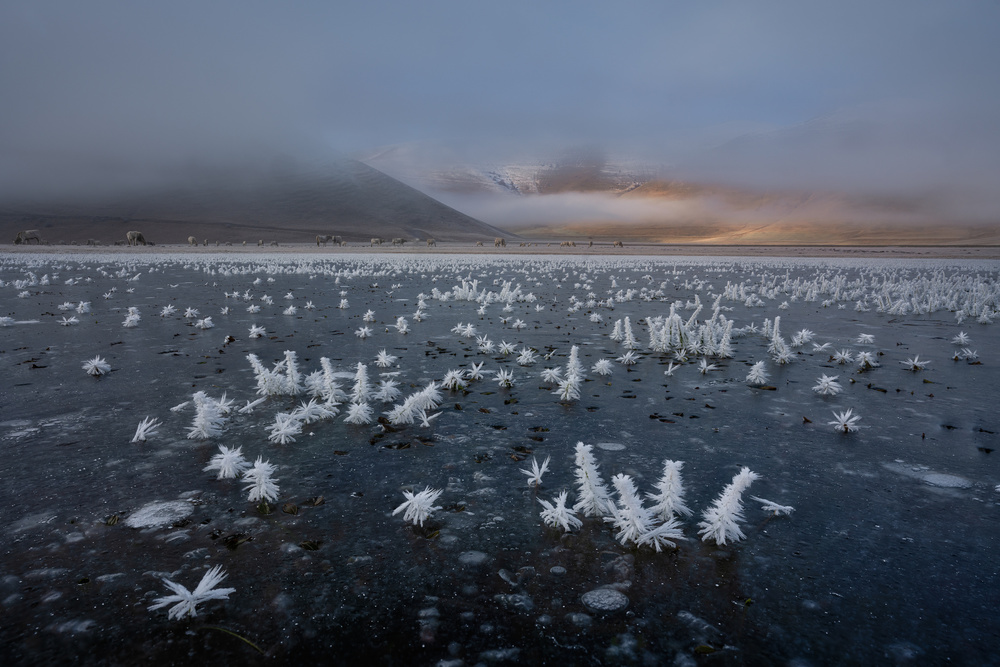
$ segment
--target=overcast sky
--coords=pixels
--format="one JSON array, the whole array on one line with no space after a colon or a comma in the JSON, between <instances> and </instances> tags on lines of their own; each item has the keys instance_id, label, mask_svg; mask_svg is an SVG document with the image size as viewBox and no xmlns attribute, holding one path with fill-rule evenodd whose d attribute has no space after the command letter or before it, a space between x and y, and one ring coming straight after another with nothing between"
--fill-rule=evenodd
<instances>
[{"instance_id":1,"label":"overcast sky","mask_svg":"<svg viewBox=\"0 0 1000 667\"><path fill-rule=\"evenodd\" d=\"M520 152L537 155L584 145L667 164L694 175L773 185L831 183L850 188L954 187L985 188L1000 177L1000 38L1000 3L993 1L701 1L597 2L432 0L383 2L124 2L0 2L0 189L104 184L182 169L187 165L276 154L319 154L331 148L349 153L405 142L442 143L492 161Z\"/></svg>"}]
</instances>

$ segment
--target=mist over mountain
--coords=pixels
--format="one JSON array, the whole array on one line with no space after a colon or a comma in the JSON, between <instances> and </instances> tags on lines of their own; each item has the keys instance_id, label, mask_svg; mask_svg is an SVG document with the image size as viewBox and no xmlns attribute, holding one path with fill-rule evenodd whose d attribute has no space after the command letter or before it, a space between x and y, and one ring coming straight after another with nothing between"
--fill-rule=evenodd
<instances>
[{"instance_id":1,"label":"mist over mountain","mask_svg":"<svg viewBox=\"0 0 1000 667\"><path fill-rule=\"evenodd\" d=\"M350 241L367 241L372 237L462 241L491 240L503 232L449 207L371 167L347 158L309 163L284 160L262 165L193 169L156 186L142 185L114 193L78 194L39 198L8 198L0 202L0 232L12 238L18 229L38 228L49 241L120 240L129 229L141 230L149 239L162 243L184 243L189 235L212 242L272 241L291 242L311 241L316 234L339 235Z\"/></svg>"}]
</instances>

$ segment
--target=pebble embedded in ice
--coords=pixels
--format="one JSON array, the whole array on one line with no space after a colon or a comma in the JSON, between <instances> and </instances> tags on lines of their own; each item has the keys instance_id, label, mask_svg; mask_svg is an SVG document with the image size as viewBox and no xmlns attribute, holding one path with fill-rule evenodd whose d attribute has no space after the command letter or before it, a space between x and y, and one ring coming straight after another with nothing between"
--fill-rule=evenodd
<instances>
[{"instance_id":1,"label":"pebble embedded in ice","mask_svg":"<svg viewBox=\"0 0 1000 667\"><path fill-rule=\"evenodd\" d=\"M459 562L463 565L470 566L478 566L486 563L489 557L486 553L479 551L468 551L460 554L458 558Z\"/></svg>"},{"instance_id":2,"label":"pebble embedded in ice","mask_svg":"<svg viewBox=\"0 0 1000 667\"><path fill-rule=\"evenodd\" d=\"M560 576L565 575L567 571L565 567L559 566L552 566L549 571L551 575Z\"/></svg>"},{"instance_id":3,"label":"pebble embedded in ice","mask_svg":"<svg viewBox=\"0 0 1000 667\"><path fill-rule=\"evenodd\" d=\"M621 451L625 449L625 445L621 443L613 442L605 442L601 443L597 443L597 447L604 450L609 451Z\"/></svg>"},{"instance_id":4,"label":"pebble embedded in ice","mask_svg":"<svg viewBox=\"0 0 1000 667\"><path fill-rule=\"evenodd\" d=\"M593 612L612 612L621 610L627 606L629 601L627 597L619 591L607 588L602 588L589 591L581 596L581 600L588 609Z\"/></svg>"},{"instance_id":5,"label":"pebble embedded in ice","mask_svg":"<svg viewBox=\"0 0 1000 667\"><path fill-rule=\"evenodd\" d=\"M135 528L146 528L164 526L189 516L193 511L193 507L189 502L181 501L169 501L165 502L156 502L145 505L130 516L125 522L127 526Z\"/></svg>"},{"instance_id":6,"label":"pebble embedded in ice","mask_svg":"<svg viewBox=\"0 0 1000 667\"><path fill-rule=\"evenodd\" d=\"M573 625L580 628L585 628L592 624L592 617L585 613L573 612L566 614L565 619Z\"/></svg>"},{"instance_id":7,"label":"pebble embedded in ice","mask_svg":"<svg viewBox=\"0 0 1000 667\"><path fill-rule=\"evenodd\" d=\"M521 594L496 594L493 598L504 607L511 610L517 611L528 612L532 610L534 606L533 600L529 596Z\"/></svg>"}]
</instances>

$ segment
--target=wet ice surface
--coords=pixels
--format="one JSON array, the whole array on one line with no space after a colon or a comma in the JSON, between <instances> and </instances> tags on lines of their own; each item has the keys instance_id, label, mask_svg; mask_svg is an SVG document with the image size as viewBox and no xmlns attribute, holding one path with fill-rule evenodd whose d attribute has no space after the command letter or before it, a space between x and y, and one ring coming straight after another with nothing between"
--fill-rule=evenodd
<instances>
[{"instance_id":1,"label":"wet ice surface","mask_svg":"<svg viewBox=\"0 0 1000 667\"><path fill-rule=\"evenodd\" d=\"M935 276L986 294L987 310L995 309L996 263L660 259L372 257L52 256L0 256L1 357L5 378L0 428L3 464L0 648L7 663L108 662L223 660L328 659L351 663L458 664L559 661L619 664L776 663L995 662L1000 582L995 565L1000 474L997 469L997 328L970 317L960 326L948 306L927 314L879 312L873 296L886 285L924 285L931 294ZM248 352L270 367L293 349L305 374L329 357L346 391L357 362L365 362L374 381L393 371L404 396L458 368L511 369L516 385L501 389L490 375L446 396L429 427L345 424L344 415L310 424L286 446L267 442L275 413L292 410L300 400L275 395L248 415L234 413L217 439L188 440L194 407L170 411L199 391L245 403L258 397ZM642 494L653 492L665 458L682 460L687 502L694 512L675 551L621 546L610 526L592 518L568 536L541 524L538 501L574 488L573 448L577 440L592 444L602 475L631 474ZM790 365L774 364L760 334L734 338L734 356L701 375L696 355L666 377L672 355L648 350L646 317L666 316L673 301L686 321L696 295L708 320L716 294L745 281L764 305L723 297L721 312L739 328L779 316L785 341L806 328L831 349L796 348ZM761 475L748 493L796 508L790 516L774 516L746 497L746 540L723 547L700 541L696 522L742 465ZM202 471L221 443L276 464L280 498L263 515L239 482ZM192 589L213 565L223 565L235 594L200 605L197 618L178 621L146 608L167 591L163 577ZM413 321L419 293L448 292L465 278L497 294L509 280L537 300L489 303L481 317L475 302L427 297L426 321ZM573 344L587 372L579 400L562 404L541 369L564 367ZM626 352L610 335L615 321L628 316L639 341L639 363L601 377L590 366ZM419 528L391 514L410 490L443 489L438 511ZM539 360L523 368L513 355L481 354L475 340L450 331L457 323L472 323L480 335L537 350ZM830 361L831 353L844 349L874 351L881 366L865 372ZM849 407L862 417L856 433L838 433L826 423ZM766 360L770 389L748 387L744 377L757 360ZM839 376L843 394L822 397L811 389L822 374ZM552 456L541 487L533 491L521 470ZM952 360L959 330L968 332L979 358ZM139 422L148 415L163 423L144 443L130 443ZM112 371L95 379L80 368L96 355L106 358ZM376 311L370 339L355 337L367 309ZM918 354L932 363L920 372L905 370L901 362ZM382 348L399 358L390 369L373 364ZM825 278L836 291L809 295L808 284ZM131 306L142 315L137 327L122 327ZM89 300L91 313L59 309ZM392 327L400 315L410 321L407 335ZM259 340L247 335L254 324L267 329ZM856 343L861 332L875 335L874 344ZM854 309L866 293L868 312ZM214 328L193 326L209 316Z\"/></svg>"}]
</instances>

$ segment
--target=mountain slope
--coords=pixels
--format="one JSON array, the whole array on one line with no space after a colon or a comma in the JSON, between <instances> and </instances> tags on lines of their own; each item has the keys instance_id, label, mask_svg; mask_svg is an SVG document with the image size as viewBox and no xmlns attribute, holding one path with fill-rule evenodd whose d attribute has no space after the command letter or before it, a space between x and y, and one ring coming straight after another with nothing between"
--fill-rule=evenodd
<instances>
[{"instance_id":1,"label":"mountain slope","mask_svg":"<svg viewBox=\"0 0 1000 667\"><path fill-rule=\"evenodd\" d=\"M432 238L450 241L490 240L505 233L449 207L379 171L354 160L342 160L305 167L289 164L267 168L188 172L182 181L174 180L169 186L114 196L0 203L0 232L11 239L19 229L36 228L51 242L96 238L106 242L120 239L130 229L142 230L146 237L161 243L181 243L191 234L202 240L229 242L268 240L287 242L312 240L317 233L339 235L350 241L366 241L372 237Z\"/></svg>"}]
</instances>

